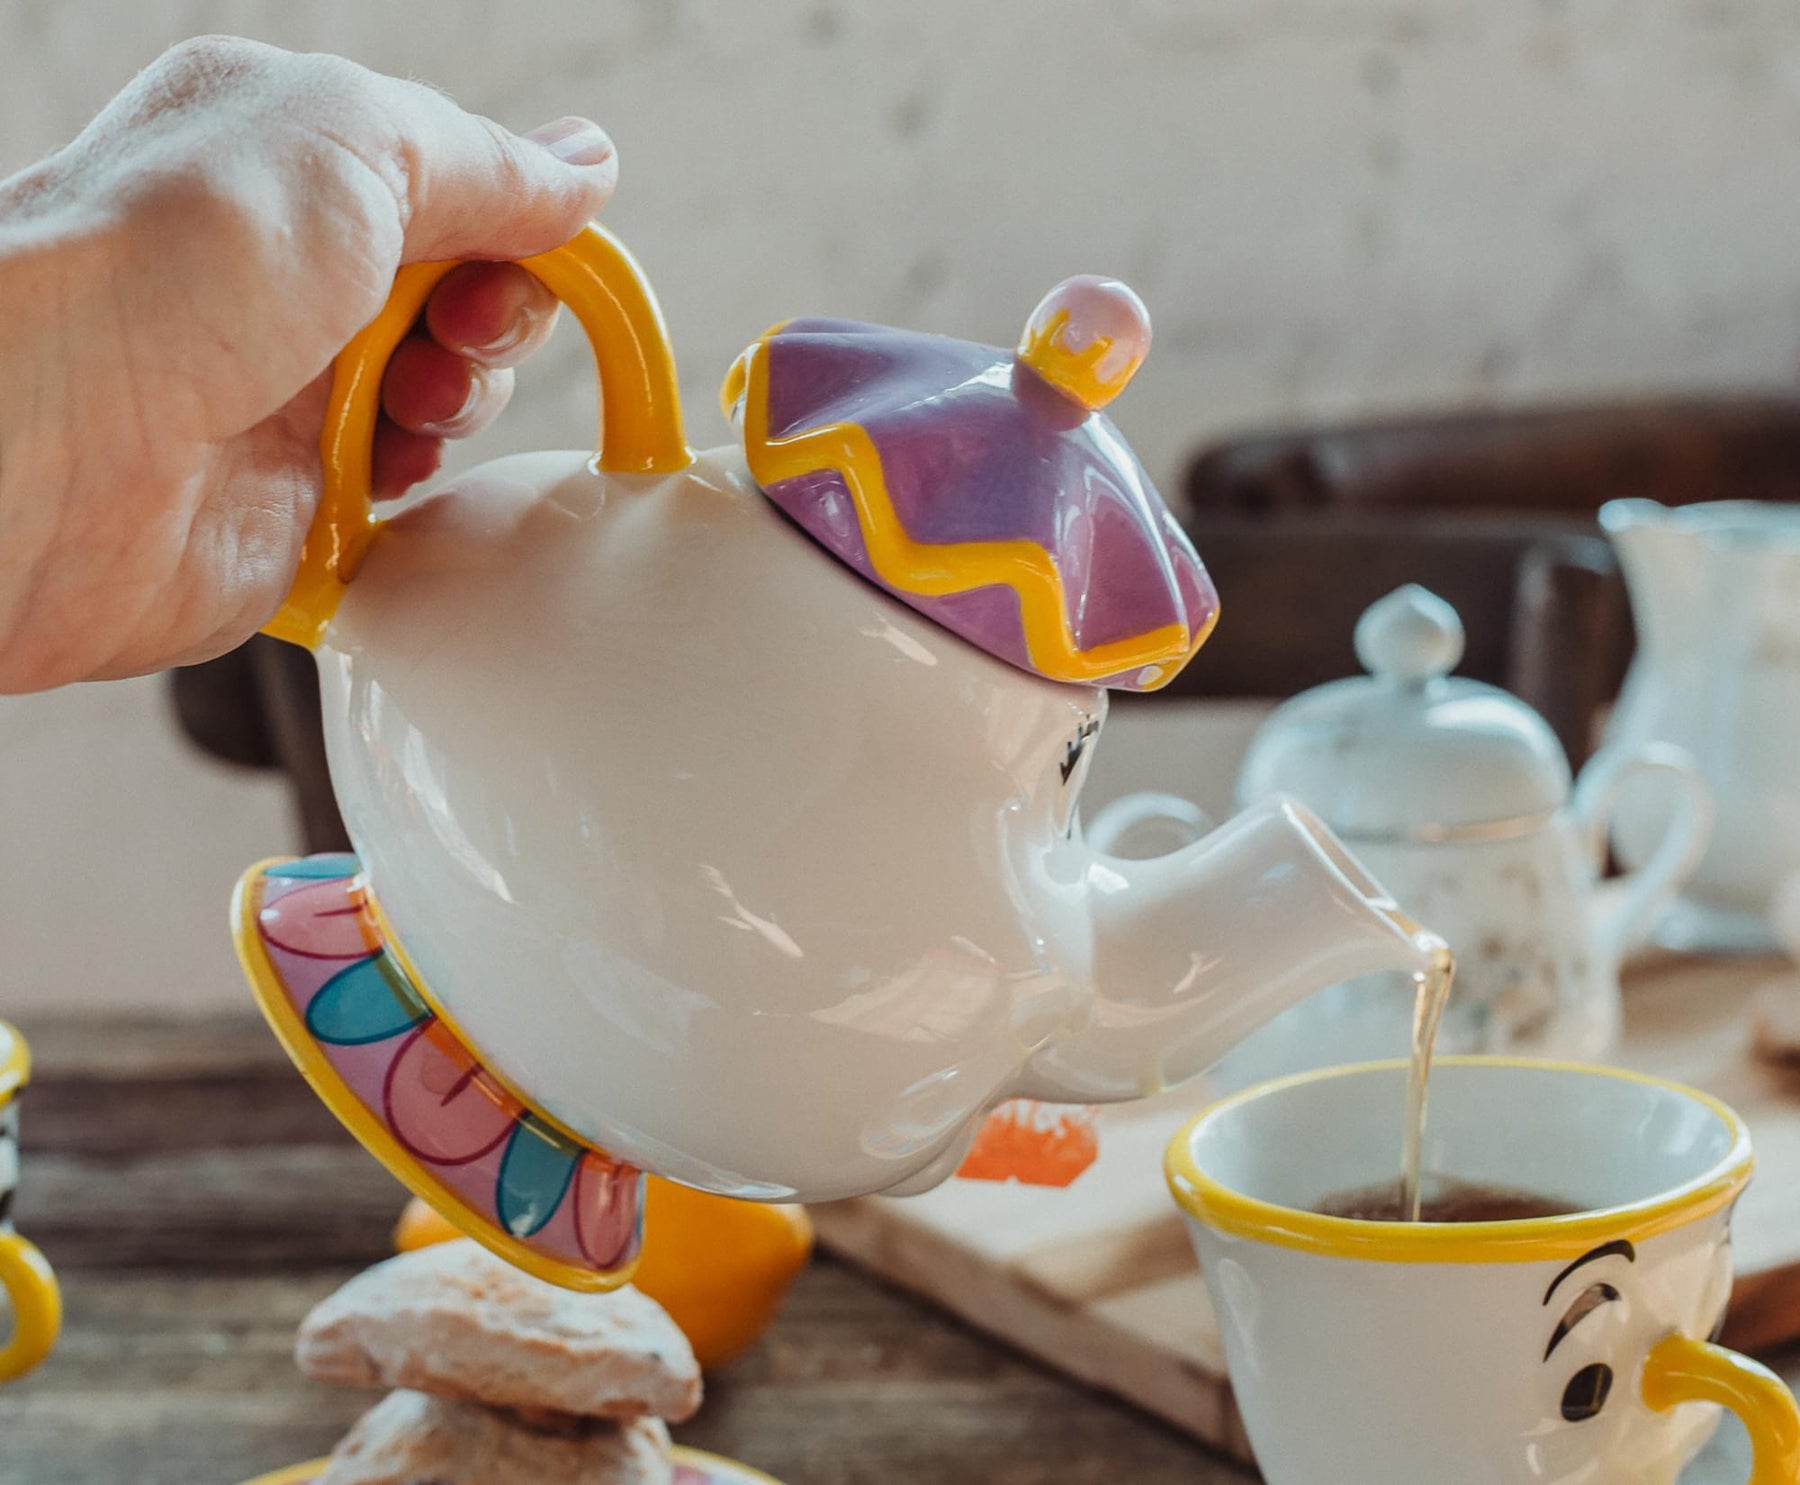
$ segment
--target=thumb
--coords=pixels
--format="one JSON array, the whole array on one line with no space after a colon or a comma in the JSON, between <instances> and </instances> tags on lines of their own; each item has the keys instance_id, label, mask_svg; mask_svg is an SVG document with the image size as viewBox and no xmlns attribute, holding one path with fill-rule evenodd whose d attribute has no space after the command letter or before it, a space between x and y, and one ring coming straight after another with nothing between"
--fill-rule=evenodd
<instances>
[{"instance_id":1,"label":"thumb","mask_svg":"<svg viewBox=\"0 0 1800 1485\"><path fill-rule=\"evenodd\" d=\"M546 251L573 237L607 202L617 182L617 155L611 140L598 125L584 118L566 117L519 136L487 118L464 111L442 95L421 87L412 90L415 105L404 112L397 152L403 181L404 262L461 258L515 259Z\"/></svg>"}]
</instances>

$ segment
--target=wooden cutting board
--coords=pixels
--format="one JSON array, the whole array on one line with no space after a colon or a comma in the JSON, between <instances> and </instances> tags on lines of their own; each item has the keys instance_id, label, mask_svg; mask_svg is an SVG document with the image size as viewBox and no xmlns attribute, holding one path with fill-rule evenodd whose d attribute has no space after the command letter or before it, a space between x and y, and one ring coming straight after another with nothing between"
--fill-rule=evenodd
<instances>
[{"instance_id":1,"label":"wooden cutting board","mask_svg":"<svg viewBox=\"0 0 1800 1485\"><path fill-rule=\"evenodd\" d=\"M1185 1117L1209 1101L1206 1089L1191 1089L1103 1112L1099 1160L1066 1191L954 1180L926 1195L904 1199L871 1197L812 1208L823 1244L1084 1382L1116 1394L1206 1442L1247 1460L1250 1454L1231 1396L1211 1307L1182 1224L1161 1181L1162 1146ZM1751 1057L1751 1001L1781 966L1768 961L1734 963L1664 958L1634 970L1626 987L1626 1027L1619 1062L1707 1089L1736 1107L1752 1128L1759 1170L1733 1221L1738 1278L1725 1338L1752 1351L1800 1336L1800 1073L1782 1072Z\"/></svg>"}]
</instances>

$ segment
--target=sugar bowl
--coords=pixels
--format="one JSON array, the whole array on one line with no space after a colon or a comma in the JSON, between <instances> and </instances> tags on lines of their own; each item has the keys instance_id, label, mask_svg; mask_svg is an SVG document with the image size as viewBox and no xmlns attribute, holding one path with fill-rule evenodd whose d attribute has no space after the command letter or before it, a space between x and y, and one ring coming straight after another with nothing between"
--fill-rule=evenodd
<instances>
[{"instance_id":1,"label":"sugar bowl","mask_svg":"<svg viewBox=\"0 0 1800 1485\"><path fill-rule=\"evenodd\" d=\"M1458 956L1458 977L1439 1045L1445 1051L1517 1051L1582 1058L1604 1055L1618 1031L1620 963L1647 935L1704 853L1712 818L1710 794L1691 760L1678 748L1656 743L1603 750L1573 781L1567 757L1545 720L1502 689L1451 674L1463 655L1463 629L1455 609L1425 589L1411 584L1372 604L1357 624L1356 651L1368 674L1317 687L1278 707L1257 732L1238 775L1240 804L1286 792L1311 806L1414 917L1441 931ZM1290 1066L1352 1055L1388 1055L1404 1048L1412 986L1397 981L1337 986L1264 1031L1243 1056ZM1626 781L1653 774L1672 797L1665 834L1625 877L1602 881L1613 801Z\"/></svg>"}]
</instances>

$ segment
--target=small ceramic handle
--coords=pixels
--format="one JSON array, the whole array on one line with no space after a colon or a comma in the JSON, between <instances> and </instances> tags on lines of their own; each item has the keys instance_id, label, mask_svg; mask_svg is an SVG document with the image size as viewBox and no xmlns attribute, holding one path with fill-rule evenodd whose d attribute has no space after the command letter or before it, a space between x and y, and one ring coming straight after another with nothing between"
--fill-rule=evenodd
<instances>
[{"instance_id":1,"label":"small ceramic handle","mask_svg":"<svg viewBox=\"0 0 1800 1485\"><path fill-rule=\"evenodd\" d=\"M1582 772L1572 799L1573 814L1589 834L1595 863L1603 863L1610 834L1610 816L1622 788L1631 778L1660 773L1676 785L1675 812L1664 835L1646 862L1609 889L1618 896L1602 926L1603 945L1615 966L1646 939L1664 908L1699 864L1710 838L1714 816L1713 796L1693 759L1685 750L1667 743L1652 743L1632 751L1602 750Z\"/></svg>"},{"instance_id":2,"label":"small ceramic handle","mask_svg":"<svg viewBox=\"0 0 1800 1485\"><path fill-rule=\"evenodd\" d=\"M1642 1377L1642 1399L1653 1411L1664 1412L1684 1402L1703 1401L1725 1406L1738 1415L1752 1441L1753 1461L1747 1485L1793 1485L1800 1480L1800 1406L1780 1378L1763 1365L1722 1347L1675 1334L1659 1342L1647 1356Z\"/></svg>"},{"instance_id":3,"label":"small ceramic handle","mask_svg":"<svg viewBox=\"0 0 1800 1485\"><path fill-rule=\"evenodd\" d=\"M8 1382L32 1370L51 1352L61 1329L62 1309L60 1291L51 1268L37 1247L14 1232L0 1232L0 1287L9 1297L13 1314L12 1336L0 1350L0 1383Z\"/></svg>"},{"instance_id":4,"label":"small ceramic handle","mask_svg":"<svg viewBox=\"0 0 1800 1485\"><path fill-rule=\"evenodd\" d=\"M616 238L592 225L562 246L519 262L572 310L589 337L599 376L604 437L597 468L608 472L661 473L678 471L693 461L684 436L674 358L660 308L640 267ZM385 308L337 357L321 441L322 493L289 597L263 632L310 647L316 646L378 525L371 508L371 450L380 404L382 378L391 355L412 328L434 288L458 263L415 264L400 270Z\"/></svg>"},{"instance_id":5,"label":"small ceramic handle","mask_svg":"<svg viewBox=\"0 0 1800 1485\"><path fill-rule=\"evenodd\" d=\"M1146 790L1119 798L1102 807L1091 821L1084 822L1083 835L1088 844L1105 854L1138 858L1152 857L1181 849L1206 835L1214 826L1202 809L1179 795ZM1155 849L1140 849L1147 838L1155 843Z\"/></svg>"}]
</instances>

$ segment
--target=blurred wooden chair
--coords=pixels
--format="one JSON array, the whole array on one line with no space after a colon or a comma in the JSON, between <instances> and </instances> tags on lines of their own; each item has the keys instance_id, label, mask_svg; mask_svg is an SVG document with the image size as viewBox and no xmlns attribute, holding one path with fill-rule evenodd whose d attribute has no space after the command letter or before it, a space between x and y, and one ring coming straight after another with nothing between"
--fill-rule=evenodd
<instances>
[{"instance_id":1,"label":"blurred wooden chair","mask_svg":"<svg viewBox=\"0 0 1800 1485\"><path fill-rule=\"evenodd\" d=\"M1200 448L1184 472L1185 518L1221 588L1230 618L1172 690L1177 694L1284 694L1355 669L1350 636L1360 608L1402 581L1421 581L1457 607L1470 634L1464 673L1505 686L1545 713L1578 766L1589 751L1594 720L1622 682L1632 643L1628 603L1610 551L1594 530L1593 513L1611 498L1643 495L1670 505L1720 499L1800 500L1800 397L1770 394L1622 401L1474 414L1436 414L1233 437Z\"/></svg>"},{"instance_id":2,"label":"blurred wooden chair","mask_svg":"<svg viewBox=\"0 0 1800 1485\"><path fill-rule=\"evenodd\" d=\"M1284 697L1333 679L1361 673L1352 645L1356 620L1367 606L1402 584L1419 582L1452 604L1462 617L1468 641L1458 673L1496 684L1520 696L1545 716L1577 767L1591 754L1598 717L1617 689L1629 652L1629 618L1624 591L1609 543L1577 526L1412 516L1363 517L1330 513L1303 521L1264 521L1238 515L1190 513L1182 520L1220 590L1221 624L1200 653L1167 689L1144 698L1120 696L1120 705L1155 704L1156 698Z\"/></svg>"},{"instance_id":3,"label":"blurred wooden chair","mask_svg":"<svg viewBox=\"0 0 1800 1485\"><path fill-rule=\"evenodd\" d=\"M169 671L171 701L181 730L201 749L225 762L253 768L278 769L288 780L304 849L308 852L349 850L350 844L331 790L324 745L316 664L310 652L260 634L235 650L213 661Z\"/></svg>"},{"instance_id":4,"label":"blurred wooden chair","mask_svg":"<svg viewBox=\"0 0 1800 1485\"><path fill-rule=\"evenodd\" d=\"M1186 468L1183 492L1192 510L1271 517L1327 510L1370 512L1429 509L1468 514L1590 513L1614 497L1645 496L1671 505L1721 499L1800 500L1800 397L1743 396L1610 403L1494 413L1434 415L1236 437L1202 447Z\"/></svg>"}]
</instances>

